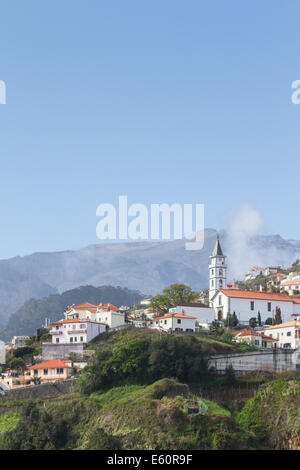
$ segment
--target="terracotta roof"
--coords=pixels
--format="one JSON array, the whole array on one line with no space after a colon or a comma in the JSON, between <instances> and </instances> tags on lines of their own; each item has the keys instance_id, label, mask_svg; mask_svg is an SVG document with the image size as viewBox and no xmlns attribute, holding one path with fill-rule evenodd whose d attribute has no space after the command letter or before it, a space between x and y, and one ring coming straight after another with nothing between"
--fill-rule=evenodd
<instances>
[{"instance_id":1,"label":"terracotta roof","mask_svg":"<svg viewBox=\"0 0 300 470\"><path fill-rule=\"evenodd\" d=\"M176 313L172 314L167 314L163 316L154 318L153 320L155 321L163 319L175 317L176 318L194 319L197 319L197 317L190 316Z\"/></svg>"},{"instance_id":2,"label":"terracotta roof","mask_svg":"<svg viewBox=\"0 0 300 470\"><path fill-rule=\"evenodd\" d=\"M234 335L239 337L252 336L257 336L261 337L266 340L275 341L274 338L267 336L262 333L258 332L254 330L248 329L244 329L234 333Z\"/></svg>"},{"instance_id":3,"label":"terracotta roof","mask_svg":"<svg viewBox=\"0 0 300 470\"><path fill-rule=\"evenodd\" d=\"M266 329L265 331L268 332L270 330L283 328L292 327L300 327L300 323L296 317L293 321L285 322L277 325L273 325Z\"/></svg>"},{"instance_id":4,"label":"terracotta roof","mask_svg":"<svg viewBox=\"0 0 300 470\"><path fill-rule=\"evenodd\" d=\"M46 361L42 363L37 364L28 367L29 370L34 369L54 368L69 368L73 369L74 368L71 364L70 366L70 361L60 360L56 359L58 360L52 360Z\"/></svg>"},{"instance_id":5,"label":"terracotta roof","mask_svg":"<svg viewBox=\"0 0 300 470\"><path fill-rule=\"evenodd\" d=\"M118 310L120 309L112 304L102 304L100 303L96 305L86 302L81 304L76 305L68 306L66 310L72 310L70 309L78 310L82 310L95 311L98 309L114 310Z\"/></svg>"},{"instance_id":6,"label":"terracotta roof","mask_svg":"<svg viewBox=\"0 0 300 470\"><path fill-rule=\"evenodd\" d=\"M228 297L244 298L253 299L278 300L276 301L289 301L293 302L294 299L285 294L281 294L265 292L255 291L247 291L235 289L220 289L220 293L221 292Z\"/></svg>"},{"instance_id":7,"label":"terracotta roof","mask_svg":"<svg viewBox=\"0 0 300 470\"><path fill-rule=\"evenodd\" d=\"M91 304L87 302L84 303L76 305L69 306L68 305L67 310L75 309L76 310L97 310L98 306L93 304Z\"/></svg>"},{"instance_id":8,"label":"terracotta roof","mask_svg":"<svg viewBox=\"0 0 300 470\"><path fill-rule=\"evenodd\" d=\"M300 285L300 280L289 280L287 281L283 281L281 282L281 286L290 285Z\"/></svg>"},{"instance_id":9,"label":"terracotta roof","mask_svg":"<svg viewBox=\"0 0 300 470\"><path fill-rule=\"evenodd\" d=\"M50 326L61 325L61 324L74 323L81 323L89 321L90 323L90 320L88 319L65 319L63 320L62 320L54 322L51 323Z\"/></svg>"}]
</instances>

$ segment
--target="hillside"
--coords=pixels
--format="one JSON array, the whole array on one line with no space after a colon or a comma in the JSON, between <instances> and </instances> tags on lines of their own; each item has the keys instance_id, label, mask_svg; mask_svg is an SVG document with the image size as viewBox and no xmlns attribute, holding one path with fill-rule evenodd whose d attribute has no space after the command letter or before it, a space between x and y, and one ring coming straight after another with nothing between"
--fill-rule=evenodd
<instances>
[{"instance_id":1,"label":"hillside","mask_svg":"<svg viewBox=\"0 0 300 470\"><path fill-rule=\"evenodd\" d=\"M210 450L299 449L300 414L300 391L299 372L288 372L276 375L259 372L238 378L228 374L216 376L206 368L206 357L213 352L224 352L241 346L228 344L213 336L199 337L177 334L160 336L158 332L129 328L129 329L106 333L96 340L91 346L96 352L90 365L80 373L79 380L69 393L59 398L10 400L0 396L0 450L66 450L70 449L85 450Z\"/></svg>"},{"instance_id":2,"label":"hillside","mask_svg":"<svg viewBox=\"0 0 300 470\"><path fill-rule=\"evenodd\" d=\"M29 256L17 257L0 261L0 324L5 324L10 316L30 298L41 298L47 295L63 292L81 286L89 285L94 286L107 285L124 287L149 294L155 294L171 283L184 282L197 291L208 286L208 262L216 237L216 231L208 228L205 232L205 247L199 251L185 251L185 239L166 242L104 243L88 246L76 251L67 251L52 253L35 253ZM237 278L239 273L244 273L253 265L281 264L288 266L300 256L300 241L285 240L278 236L256 236L243 245L243 252L240 245L232 244L228 235L222 231L221 236L222 247L228 256L229 278Z\"/></svg>"},{"instance_id":3,"label":"hillside","mask_svg":"<svg viewBox=\"0 0 300 470\"><path fill-rule=\"evenodd\" d=\"M110 389L107 393L94 394L87 399L72 397L47 401L44 405L40 402L20 403L13 410L9 408L9 403L2 403L0 413L0 450L74 449L81 450L137 450L141 449L150 450L247 449L247 432L241 432L227 410L207 400L201 400L190 392L189 387L172 379L163 379L149 386L126 386ZM188 414L188 408L198 406L200 411L196 414Z\"/></svg>"},{"instance_id":4,"label":"hillside","mask_svg":"<svg viewBox=\"0 0 300 470\"><path fill-rule=\"evenodd\" d=\"M15 335L30 335L34 334L36 329L41 326L47 317L52 321L61 319L66 306L74 304L79 304L86 301L95 304L100 302L105 303L112 303L117 306L126 305L131 305L139 302L144 296L138 292L124 288L108 286L95 287L91 286L83 286L78 288L67 291L61 294L50 295L39 300L33 299L29 300L14 314L10 318L5 328L0 331L0 339L5 340L9 340Z\"/></svg>"}]
</instances>

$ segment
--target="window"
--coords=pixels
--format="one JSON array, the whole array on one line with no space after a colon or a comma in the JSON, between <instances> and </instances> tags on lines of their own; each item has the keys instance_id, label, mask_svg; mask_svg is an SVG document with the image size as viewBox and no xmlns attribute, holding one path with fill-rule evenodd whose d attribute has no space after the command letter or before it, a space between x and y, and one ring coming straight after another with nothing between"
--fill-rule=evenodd
<instances>
[{"instance_id":1,"label":"window","mask_svg":"<svg viewBox=\"0 0 300 470\"><path fill-rule=\"evenodd\" d=\"M63 368L57 368L56 373L57 371L57 375L63 374L63 370L64 372Z\"/></svg>"},{"instance_id":2,"label":"window","mask_svg":"<svg viewBox=\"0 0 300 470\"><path fill-rule=\"evenodd\" d=\"M222 304L222 297L220 294L219 299L219 306L223 305Z\"/></svg>"},{"instance_id":3,"label":"window","mask_svg":"<svg viewBox=\"0 0 300 470\"><path fill-rule=\"evenodd\" d=\"M73 340L73 337L70 337L70 341L72 344Z\"/></svg>"},{"instance_id":4,"label":"window","mask_svg":"<svg viewBox=\"0 0 300 470\"><path fill-rule=\"evenodd\" d=\"M38 375L38 370L35 369L34 371L34 375Z\"/></svg>"},{"instance_id":5,"label":"window","mask_svg":"<svg viewBox=\"0 0 300 470\"><path fill-rule=\"evenodd\" d=\"M43 371L44 375L48 375L48 369L44 369Z\"/></svg>"},{"instance_id":6,"label":"window","mask_svg":"<svg viewBox=\"0 0 300 470\"><path fill-rule=\"evenodd\" d=\"M80 340L82 343L83 341L83 337L81 335Z\"/></svg>"},{"instance_id":7,"label":"window","mask_svg":"<svg viewBox=\"0 0 300 470\"><path fill-rule=\"evenodd\" d=\"M251 301L250 304L250 308L252 312L254 309L254 301Z\"/></svg>"},{"instance_id":8,"label":"window","mask_svg":"<svg viewBox=\"0 0 300 470\"><path fill-rule=\"evenodd\" d=\"M56 343L59 343L59 338L56 338Z\"/></svg>"},{"instance_id":9,"label":"window","mask_svg":"<svg viewBox=\"0 0 300 470\"><path fill-rule=\"evenodd\" d=\"M74 323L72 326L73 330L77 329L76 328L76 325Z\"/></svg>"},{"instance_id":10,"label":"window","mask_svg":"<svg viewBox=\"0 0 300 470\"><path fill-rule=\"evenodd\" d=\"M287 334L287 336L291 336L291 331L288 331Z\"/></svg>"},{"instance_id":11,"label":"window","mask_svg":"<svg viewBox=\"0 0 300 470\"><path fill-rule=\"evenodd\" d=\"M167 324L167 320L164 320L164 324Z\"/></svg>"},{"instance_id":12,"label":"window","mask_svg":"<svg viewBox=\"0 0 300 470\"><path fill-rule=\"evenodd\" d=\"M181 324L181 319L177 319L177 324Z\"/></svg>"},{"instance_id":13,"label":"window","mask_svg":"<svg viewBox=\"0 0 300 470\"><path fill-rule=\"evenodd\" d=\"M76 338L75 336L74 341L77 342L77 337Z\"/></svg>"},{"instance_id":14,"label":"window","mask_svg":"<svg viewBox=\"0 0 300 470\"><path fill-rule=\"evenodd\" d=\"M223 274L223 272L221 268L219 271L219 275L222 276Z\"/></svg>"},{"instance_id":15,"label":"window","mask_svg":"<svg viewBox=\"0 0 300 470\"><path fill-rule=\"evenodd\" d=\"M271 302L268 302L268 312L271 312Z\"/></svg>"}]
</instances>

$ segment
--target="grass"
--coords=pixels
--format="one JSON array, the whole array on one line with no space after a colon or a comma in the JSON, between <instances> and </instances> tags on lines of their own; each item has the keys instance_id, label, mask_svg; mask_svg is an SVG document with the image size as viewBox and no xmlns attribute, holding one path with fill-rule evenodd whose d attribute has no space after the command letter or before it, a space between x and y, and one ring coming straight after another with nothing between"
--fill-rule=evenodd
<instances>
[{"instance_id":1,"label":"grass","mask_svg":"<svg viewBox=\"0 0 300 470\"><path fill-rule=\"evenodd\" d=\"M16 412L7 412L1 415L0 418L0 433L12 431L15 429L19 420L19 413L15 411Z\"/></svg>"}]
</instances>

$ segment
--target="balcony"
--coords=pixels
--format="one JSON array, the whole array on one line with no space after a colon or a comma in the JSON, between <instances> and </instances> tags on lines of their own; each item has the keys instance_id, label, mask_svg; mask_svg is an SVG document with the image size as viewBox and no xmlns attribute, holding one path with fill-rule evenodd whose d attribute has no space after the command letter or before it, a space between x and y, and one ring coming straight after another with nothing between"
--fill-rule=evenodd
<instances>
[{"instance_id":1,"label":"balcony","mask_svg":"<svg viewBox=\"0 0 300 470\"><path fill-rule=\"evenodd\" d=\"M67 333L70 334L85 334L87 333L87 329L73 329L75 330L71 329L73 330L68 330Z\"/></svg>"},{"instance_id":2,"label":"balcony","mask_svg":"<svg viewBox=\"0 0 300 470\"><path fill-rule=\"evenodd\" d=\"M62 335L62 331L58 330L51 330L50 333L52 335Z\"/></svg>"}]
</instances>

